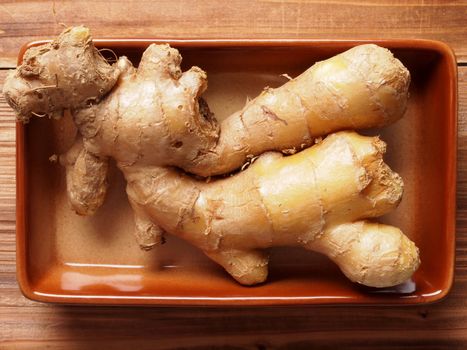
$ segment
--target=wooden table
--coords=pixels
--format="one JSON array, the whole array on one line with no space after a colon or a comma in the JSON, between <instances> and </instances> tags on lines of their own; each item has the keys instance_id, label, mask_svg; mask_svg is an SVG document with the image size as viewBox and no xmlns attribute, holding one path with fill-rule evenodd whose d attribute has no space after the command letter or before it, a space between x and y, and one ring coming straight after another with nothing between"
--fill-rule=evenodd
<instances>
[{"instance_id":1,"label":"wooden table","mask_svg":"<svg viewBox=\"0 0 467 350\"><path fill-rule=\"evenodd\" d=\"M91 27L95 37L240 38L427 38L445 41L454 49L458 59L459 79L459 125L457 223L457 257L454 287L446 299L434 305L396 308L382 307L218 308L143 308L79 307L46 305L25 299L19 291L15 276L15 131L14 114L0 96L0 349L139 349L207 348L226 349L330 349L339 348L364 349L399 349L411 346L421 349L467 348L467 9L467 1L328 1L269 0L261 1L185 1L167 0L155 2L145 1L60 1L4 1L0 1L0 86L8 69L14 67L18 48L27 41L52 37L62 29L62 25L86 24Z\"/></svg>"}]
</instances>

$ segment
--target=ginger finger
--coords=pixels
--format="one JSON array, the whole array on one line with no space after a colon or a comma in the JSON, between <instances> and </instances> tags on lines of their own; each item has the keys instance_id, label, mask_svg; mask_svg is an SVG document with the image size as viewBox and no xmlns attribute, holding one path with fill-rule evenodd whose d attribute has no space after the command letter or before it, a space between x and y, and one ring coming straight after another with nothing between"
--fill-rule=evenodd
<instances>
[{"instance_id":1,"label":"ginger finger","mask_svg":"<svg viewBox=\"0 0 467 350\"><path fill-rule=\"evenodd\" d=\"M94 214L104 201L107 189L108 159L97 156L87 151L80 136L69 151L64 155L60 156L60 162L66 169L66 180L68 197L72 207L78 215L90 215Z\"/></svg>"},{"instance_id":2,"label":"ginger finger","mask_svg":"<svg viewBox=\"0 0 467 350\"><path fill-rule=\"evenodd\" d=\"M407 238L398 228L392 226L359 221L354 223L338 225L327 230L319 238L310 244L308 248L325 254L338 265L346 276L352 281L372 287L381 287L392 286L402 283L409 279L413 272L414 268L420 264L418 250L414 243Z\"/></svg>"}]
</instances>

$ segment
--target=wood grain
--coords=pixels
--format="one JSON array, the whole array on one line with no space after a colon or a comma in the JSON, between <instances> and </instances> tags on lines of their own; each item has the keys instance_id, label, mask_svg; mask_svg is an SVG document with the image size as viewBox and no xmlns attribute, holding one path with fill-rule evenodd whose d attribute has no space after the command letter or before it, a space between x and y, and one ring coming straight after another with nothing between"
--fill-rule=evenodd
<instances>
[{"instance_id":1,"label":"wood grain","mask_svg":"<svg viewBox=\"0 0 467 350\"><path fill-rule=\"evenodd\" d=\"M459 60L459 132L458 137L457 256L454 288L446 299L434 305L395 308L381 307L217 308L126 308L57 306L35 303L24 298L18 288L15 276L15 128L13 113L0 95L0 349L130 349L351 349L399 349L411 347L419 349L463 349L467 347L467 65L467 2L403 1L333 1L329 2L319 1L228 1L220 6L208 1L115 2L111 6L109 1L57 1L54 7L51 1L1 1L0 6L0 67L13 66L19 46L30 39L47 38L59 31L61 22L68 24L84 23L92 27L96 36L223 37L361 38L366 37L417 37L443 40L453 47ZM0 70L0 86L4 80L7 70Z\"/></svg>"},{"instance_id":2,"label":"wood grain","mask_svg":"<svg viewBox=\"0 0 467 350\"><path fill-rule=\"evenodd\" d=\"M386 0L378 1L330 1L270 0L256 1L240 0L220 1L166 0L156 1L129 0L110 1L106 0L66 1L4 1L0 2L0 67L14 65L19 47L27 41L54 37L64 25L86 24L91 27L95 37L115 37L208 38L355 38L422 38L442 40L452 46L461 62L467 62L467 28L465 24L467 16L467 1Z\"/></svg>"}]
</instances>

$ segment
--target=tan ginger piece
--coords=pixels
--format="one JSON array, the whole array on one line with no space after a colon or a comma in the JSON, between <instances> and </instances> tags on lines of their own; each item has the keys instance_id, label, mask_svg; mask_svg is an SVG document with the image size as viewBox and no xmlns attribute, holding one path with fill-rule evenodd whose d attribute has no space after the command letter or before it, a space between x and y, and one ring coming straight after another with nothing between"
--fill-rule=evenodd
<instances>
[{"instance_id":1,"label":"tan ginger piece","mask_svg":"<svg viewBox=\"0 0 467 350\"><path fill-rule=\"evenodd\" d=\"M353 130L384 126L399 120L404 114L407 106L410 77L409 71L388 50L372 44L368 44L355 47L324 61L317 63L296 78L275 89L267 88L257 97L246 104L244 108L225 119L220 125L221 133L216 145L187 166L182 166L186 171L203 176L228 173L246 161L248 155L258 155L266 151L278 151L299 150L312 145L315 139L337 131L349 129Z\"/></svg>"},{"instance_id":2,"label":"tan ginger piece","mask_svg":"<svg viewBox=\"0 0 467 350\"><path fill-rule=\"evenodd\" d=\"M382 287L398 284L408 279L419 265L418 249L400 230L394 227L360 220L380 216L395 208L401 199L403 188L402 179L381 160L386 145L376 137L365 137L352 132L340 132L329 136L322 142L297 154L286 157L276 152L263 154L248 169L231 177L206 183L172 168L134 166L121 168L127 181L127 190L139 227L144 227L143 238L154 226L156 235L160 229L184 239L203 250L206 255L221 265L240 283L249 285L263 282L267 276L268 257L263 249L275 246L299 246L325 254L336 262L350 280L369 286Z\"/></svg>"},{"instance_id":3,"label":"tan ginger piece","mask_svg":"<svg viewBox=\"0 0 467 350\"><path fill-rule=\"evenodd\" d=\"M368 128L386 125L401 118L406 109L410 79L409 71L386 49L371 44L361 45L314 65L302 74L276 89L268 88L256 98L248 102L242 110L229 116L218 126L207 105L200 97L207 87L207 75L199 67L193 67L183 74L180 68L181 57L177 50L165 45L150 45L144 53L137 69L123 56L113 65L107 64L92 44L89 31L83 27L74 27L66 30L52 43L27 50L22 65L7 77L3 91L8 102L17 112L18 118L24 121L35 115L59 116L64 108L71 109L87 150L100 157L113 157L125 163L139 165L176 166L196 175L207 176L229 173L241 167L251 155L256 156L268 151L284 151L312 146L315 138L340 130Z\"/></svg>"},{"instance_id":4,"label":"tan ginger piece","mask_svg":"<svg viewBox=\"0 0 467 350\"><path fill-rule=\"evenodd\" d=\"M387 286L399 283L409 277L418 265L418 250L397 228L358 220L381 215L396 207L402 193L402 181L382 162L383 142L346 132L331 136L317 145L289 157L274 152L262 155L245 171L223 180L200 181L169 166L175 166L197 175L221 174L241 167L249 156L312 145L315 137L346 128L365 128L384 125L400 118L406 109L409 73L388 50L372 45L360 46L315 65L300 76L276 89L269 89L247 104L243 110L230 116L219 126L200 96L207 86L206 74L197 66L181 73L179 52L166 45L149 45L137 69L124 57L109 66L94 47L88 30L82 26L67 29L52 43L30 49L25 55L23 64L10 74L4 84L4 96L23 122L34 116L59 117L65 108L70 110L80 135L71 150L59 160L67 169L67 188L71 204L80 215L93 214L105 199L108 158L113 157L128 182L127 191L135 216L137 237L141 246L147 249L162 242L163 232L177 235L195 244L243 284L261 283L267 276L267 256L261 249L279 245L298 245L324 253L336 262L351 280L371 286Z\"/></svg>"}]
</instances>

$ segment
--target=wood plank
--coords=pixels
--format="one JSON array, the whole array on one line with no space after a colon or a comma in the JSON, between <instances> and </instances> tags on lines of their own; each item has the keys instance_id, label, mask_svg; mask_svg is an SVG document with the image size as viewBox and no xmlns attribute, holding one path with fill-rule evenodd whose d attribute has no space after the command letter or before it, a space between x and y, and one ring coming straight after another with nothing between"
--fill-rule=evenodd
<instances>
[{"instance_id":1,"label":"wood plank","mask_svg":"<svg viewBox=\"0 0 467 350\"><path fill-rule=\"evenodd\" d=\"M29 301L21 295L15 280L15 214L14 148L15 140L13 111L7 107L4 98L0 97L0 314L0 349L34 349L47 347L51 349L126 349L133 347L140 349L203 349L207 348L226 349L344 349L401 349L410 345L423 349L463 349L467 343L467 245L467 67L459 67L459 90L458 217L456 279L452 291L444 301L432 305L393 308L385 307L346 307L220 308L187 308L85 307L48 305ZM0 88L6 74L6 70L0 70Z\"/></svg>"},{"instance_id":2,"label":"wood plank","mask_svg":"<svg viewBox=\"0 0 467 350\"><path fill-rule=\"evenodd\" d=\"M267 0L257 1L235 0L221 2L201 0L163 0L159 1L123 0L116 1L98 0L72 1L13 1L3 0L0 5L0 67L14 67L19 47L28 41L53 37L60 32L63 23L69 25L85 24L91 28L95 37L214 38L317 38L324 39L337 38L341 39L362 38L421 38L441 40L452 46L460 62L467 62L467 1L388 0L380 1L333 1Z\"/></svg>"}]
</instances>

